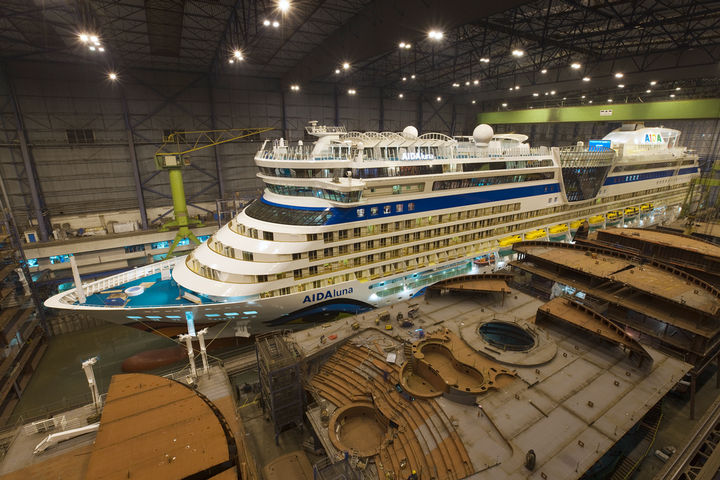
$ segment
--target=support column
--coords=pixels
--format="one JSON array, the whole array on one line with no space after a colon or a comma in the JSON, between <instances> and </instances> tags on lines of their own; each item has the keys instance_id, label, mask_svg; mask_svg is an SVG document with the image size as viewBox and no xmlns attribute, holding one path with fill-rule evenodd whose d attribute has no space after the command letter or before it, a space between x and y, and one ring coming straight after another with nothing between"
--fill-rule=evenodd
<instances>
[{"instance_id":1,"label":"support column","mask_svg":"<svg viewBox=\"0 0 720 480\"><path fill-rule=\"evenodd\" d=\"M696 373L692 371L691 375L690 396L690 419L693 420L695 419L695 414L696 380Z\"/></svg>"},{"instance_id":2,"label":"support column","mask_svg":"<svg viewBox=\"0 0 720 480\"><path fill-rule=\"evenodd\" d=\"M379 126L378 131L383 133L384 129L384 89L380 87L379 92Z\"/></svg>"},{"instance_id":3,"label":"support column","mask_svg":"<svg viewBox=\"0 0 720 480\"><path fill-rule=\"evenodd\" d=\"M225 191L222 170L222 163L219 150L220 146L216 145L213 149L215 160L217 182L218 184L219 198L223 199L225 196ZM211 80L209 80L209 88L208 86L210 105L210 115L211 129L216 131L217 127L215 113L215 108L213 84Z\"/></svg>"},{"instance_id":4,"label":"support column","mask_svg":"<svg viewBox=\"0 0 720 480\"><path fill-rule=\"evenodd\" d=\"M137 200L141 218L141 227L144 231L148 229L148 222L145 204L142 184L132 130L126 98L122 90L120 93L123 110L124 121L125 123L128 146L135 184Z\"/></svg>"},{"instance_id":5,"label":"support column","mask_svg":"<svg viewBox=\"0 0 720 480\"><path fill-rule=\"evenodd\" d=\"M42 196L33 159L27 141L27 137L23 119L18 101L8 73L4 68L3 72L16 119L17 133L25 170L28 180L34 211L34 215L38 225L38 233L41 240L46 242L49 238L49 220L46 216L45 202ZM12 208L8 203L7 208Z\"/></svg>"},{"instance_id":6,"label":"support column","mask_svg":"<svg viewBox=\"0 0 720 480\"><path fill-rule=\"evenodd\" d=\"M339 111L339 95L338 86L336 85L334 89L334 121L336 126L340 126Z\"/></svg>"}]
</instances>

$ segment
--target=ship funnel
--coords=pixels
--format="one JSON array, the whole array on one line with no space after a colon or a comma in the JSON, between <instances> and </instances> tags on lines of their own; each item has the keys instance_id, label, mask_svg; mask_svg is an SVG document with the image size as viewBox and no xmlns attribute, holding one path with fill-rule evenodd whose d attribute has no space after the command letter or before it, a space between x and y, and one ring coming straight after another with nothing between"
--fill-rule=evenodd
<instances>
[{"instance_id":1,"label":"ship funnel","mask_svg":"<svg viewBox=\"0 0 720 480\"><path fill-rule=\"evenodd\" d=\"M486 124L481 124L474 128L473 134L473 138L477 146L487 146L491 140L494 134L492 127Z\"/></svg>"},{"instance_id":2,"label":"ship funnel","mask_svg":"<svg viewBox=\"0 0 720 480\"><path fill-rule=\"evenodd\" d=\"M418 131L416 127L412 126L406 126L402 132L402 135L406 138L413 139L418 137Z\"/></svg>"}]
</instances>

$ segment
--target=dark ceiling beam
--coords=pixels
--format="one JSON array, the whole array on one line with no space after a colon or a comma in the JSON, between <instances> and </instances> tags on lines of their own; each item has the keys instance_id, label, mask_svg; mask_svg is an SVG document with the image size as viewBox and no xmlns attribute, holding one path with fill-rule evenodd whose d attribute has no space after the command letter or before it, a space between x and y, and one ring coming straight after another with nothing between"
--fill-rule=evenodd
<instances>
[{"instance_id":1,"label":"dark ceiling beam","mask_svg":"<svg viewBox=\"0 0 720 480\"><path fill-rule=\"evenodd\" d=\"M444 1L420 2L416 0L375 0L350 19L345 24L316 47L283 76L283 84L294 82L306 83L331 73L343 61L354 63L368 59L397 48L397 42L401 40L413 42L425 37L427 31L432 28L448 30L524 4L529 0L508 0L491 4L474 0L456 0L450 9Z\"/></svg>"}]
</instances>

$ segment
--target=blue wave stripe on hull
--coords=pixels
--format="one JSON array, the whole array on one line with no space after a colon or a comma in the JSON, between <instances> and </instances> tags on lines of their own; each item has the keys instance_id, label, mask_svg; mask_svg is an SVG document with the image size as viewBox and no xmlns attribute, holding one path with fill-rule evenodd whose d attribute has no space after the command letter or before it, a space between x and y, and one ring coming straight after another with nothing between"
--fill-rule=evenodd
<instances>
[{"instance_id":1,"label":"blue wave stripe on hull","mask_svg":"<svg viewBox=\"0 0 720 480\"><path fill-rule=\"evenodd\" d=\"M307 207L301 207L271 202L264 198L260 199L263 203L281 208L316 211L330 211L331 215L326 224L331 225L403 215L467 206L556 193L560 192L560 187L558 183L548 184L479 192L452 195L403 201L369 204L356 207L342 208L333 207L329 208ZM363 209L365 215L359 216L358 209ZM377 214L371 215L372 208L377 208ZM407 206L411 203L415 206L411 211ZM389 205L389 214L384 212ZM398 205L402 205L401 211L398 211Z\"/></svg>"},{"instance_id":2,"label":"blue wave stripe on hull","mask_svg":"<svg viewBox=\"0 0 720 480\"><path fill-rule=\"evenodd\" d=\"M342 313L357 314L365 312L375 308L371 305L357 300L340 298L342 299L334 299L304 308L270 321L264 322L268 326L277 326L289 323L304 317L311 317L317 315L336 313Z\"/></svg>"}]
</instances>

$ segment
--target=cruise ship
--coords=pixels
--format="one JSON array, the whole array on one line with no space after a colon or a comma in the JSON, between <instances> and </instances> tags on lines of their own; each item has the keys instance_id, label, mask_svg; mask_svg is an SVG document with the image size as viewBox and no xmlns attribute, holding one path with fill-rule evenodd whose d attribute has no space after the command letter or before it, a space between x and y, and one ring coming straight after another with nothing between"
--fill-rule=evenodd
<instances>
[{"instance_id":1,"label":"cruise ship","mask_svg":"<svg viewBox=\"0 0 720 480\"><path fill-rule=\"evenodd\" d=\"M679 130L649 127L637 123L624 125L601 140L564 148L530 147L524 134L495 134L490 125L478 125L471 136L455 138L436 133L419 134L412 125L401 132L349 132L341 126L324 126L312 121L305 130L317 139L311 144L290 144L283 139L265 141L254 159L265 187L262 195L188 255L155 263L59 293L45 301L47 307L82 312L108 321L172 335L208 326L210 336L246 336L271 329L295 328L377 308L422 294L426 286L450 277L501 267L506 255L512 255L512 243L526 238L568 241L583 222L590 218L597 229L605 221L647 222L677 216L692 179L699 175L697 155L678 144ZM623 219L624 212L638 212Z\"/></svg>"}]
</instances>

